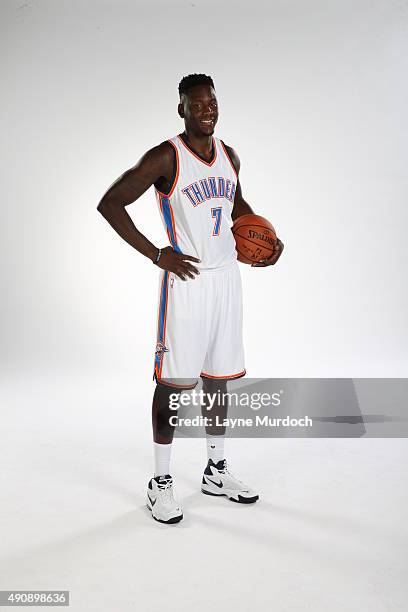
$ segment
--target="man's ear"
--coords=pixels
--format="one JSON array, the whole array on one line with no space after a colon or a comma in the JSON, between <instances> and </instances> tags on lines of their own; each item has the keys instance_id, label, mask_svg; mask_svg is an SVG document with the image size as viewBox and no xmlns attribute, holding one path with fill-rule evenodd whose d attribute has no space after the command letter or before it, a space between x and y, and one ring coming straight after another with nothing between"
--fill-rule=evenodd
<instances>
[{"instance_id":1,"label":"man's ear","mask_svg":"<svg viewBox=\"0 0 408 612\"><path fill-rule=\"evenodd\" d=\"M184 108L182 103L180 102L178 105L178 113L181 118L184 118Z\"/></svg>"}]
</instances>

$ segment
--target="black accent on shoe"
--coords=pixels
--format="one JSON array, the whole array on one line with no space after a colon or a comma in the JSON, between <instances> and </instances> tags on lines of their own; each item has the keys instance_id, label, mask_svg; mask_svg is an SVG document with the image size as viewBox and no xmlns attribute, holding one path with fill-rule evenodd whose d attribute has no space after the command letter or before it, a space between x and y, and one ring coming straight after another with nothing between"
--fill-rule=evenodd
<instances>
[{"instance_id":1,"label":"black accent on shoe","mask_svg":"<svg viewBox=\"0 0 408 612\"><path fill-rule=\"evenodd\" d=\"M208 475L212 475L212 472L210 468L213 467L219 471L223 471L225 469L226 461L225 459L221 460L216 463L214 463L212 459L209 459L206 467L204 471L204 474Z\"/></svg>"},{"instance_id":2,"label":"black accent on shoe","mask_svg":"<svg viewBox=\"0 0 408 612\"><path fill-rule=\"evenodd\" d=\"M222 488L223 487L223 483L222 482L218 483L214 481L207 477L207 480L219 488Z\"/></svg>"},{"instance_id":3,"label":"black accent on shoe","mask_svg":"<svg viewBox=\"0 0 408 612\"><path fill-rule=\"evenodd\" d=\"M154 506L157 500L156 498L156 500L152 500L148 494L149 500L150 502L152 507Z\"/></svg>"},{"instance_id":4,"label":"black accent on shoe","mask_svg":"<svg viewBox=\"0 0 408 612\"><path fill-rule=\"evenodd\" d=\"M175 517L172 518L167 521L162 520L157 518L152 515L155 521L165 524L174 524L180 522L183 518L183 513L182 515Z\"/></svg>"},{"instance_id":5,"label":"black accent on shoe","mask_svg":"<svg viewBox=\"0 0 408 612\"><path fill-rule=\"evenodd\" d=\"M165 475L155 476L154 479L158 484L164 483L169 480L173 480L172 479L171 475L167 474Z\"/></svg>"},{"instance_id":6,"label":"black accent on shoe","mask_svg":"<svg viewBox=\"0 0 408 612\"><path fill-rule=\"evenodd\" d=\"M204 478L204 475L202 479L202 484L206 484L206 482Z\"/></svg>"},{"instance_id":7,"label":"black accent on shoe","mask_svg":"<svg viewBox=\"0 0 408 612\"><path fill-rule=\"evenodd\" d=\"M216 497L223 496L227 496L223 493L219 493L219 494L207 491L202 489L202 493L211 496L218 496Z\"/></svg>"},{"instance_id":8,"label":"black accent on shoe","mask_svg":"<svg viewBox=\"0 0 408 612\"><path fill-rule=\"evenodd\" d=\"M211 496L216 496L218 497L223 496L236 503L247 504L251 504L256 502L259 498L259 496L257 495L253 497L249 498L245 498L240 495L238 495L239 500L237 500L232 497L230 497L224 493L215 493L211 492L201 489L202 493Z\"/></svg>"},{"instance_id":9,"label":"black accent on shoe","mask_svg":"<svg viewBox=\"0 0 408 612\"><path fill-rule=\"evenodd\" d=\"M148 484L148 487L151 491L152 489L152 480L151 478Z\"/></svg>"},{"instance_id":10,"label":"black accent on shoe","mask_svg":"<svg viewBox=\"0 0 408 612\"><path fill-rule=\"evenodd\" d=\"M258 499L259 501L259 495L249 498L242 497L241 495L238 495L238 500L235 499L231 497L229 497L230 500L236 502L234 503L249 504L255 503Z\"/></svg>"},{"instance_id":11,"label":"black accent on shoe","mask_svg":"<svg viewBox=\"0 0 408 612\"><path fill-rule=\"evenodd\" d=\"M226 460L224 459L219 461L218 460L217 464L214 464L214 466L218 471L222 471L225 470L226 464Z\"/></svg>"},{"instance_id":12,"label":"black accent on shoe","mask_svg":"<svg viewBox=\"0 0 408 612\"><path fill-rule=\"evenodd\" d=\"M171 475L167 474L168 475L162 475L155 477L154 478L157 484L159 489L161 489L165 488L168 484L173 482Z\"/></svg>"},{"instance_id":13,"label":"black accent on shoe","mask_svg":"<svg viewBox=\"0 0 408 612\"><path fill-rule=\"evenodd\" d=\"M212 471L210 470L210 466L213 465L214 465L211 459L210 459L207 464L206 469L205 467L204 474L207 475L212 475Z\"/></svg>"}]
</instances>

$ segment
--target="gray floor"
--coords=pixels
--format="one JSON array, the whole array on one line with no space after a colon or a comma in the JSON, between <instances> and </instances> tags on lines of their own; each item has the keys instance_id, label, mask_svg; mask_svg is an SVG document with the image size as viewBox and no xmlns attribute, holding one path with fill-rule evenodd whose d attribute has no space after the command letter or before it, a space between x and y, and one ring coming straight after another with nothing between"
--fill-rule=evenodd
<instances>
[{"instance_id":1,"label":"gray floor","mask_svg":"<svg viewBox=\"0 0 408 612\"><path fill-rule=\"evenodd\" d=\"M144 505L144 488L151 471L149 407L150 398L135 401L134 390L115 381L88 380L86 385L80 377L47 377L19 381L11 378L1 391L4 400L1 454L1 589L70 589L71 610L88 612L186 610L254 610L265 606L276 611L354 611L387 612L407 609L407 501L406 468L408 445L405 439L230 440L228 446L232 470L261 492L261 501L253 507L242 507L222 499L214 499L200 494L199 485L205 458L205 441L178 439L175 446L173 468L178 493L184 504L185 521L169 528L152 521Z\"/></svg>"}]
</instances>

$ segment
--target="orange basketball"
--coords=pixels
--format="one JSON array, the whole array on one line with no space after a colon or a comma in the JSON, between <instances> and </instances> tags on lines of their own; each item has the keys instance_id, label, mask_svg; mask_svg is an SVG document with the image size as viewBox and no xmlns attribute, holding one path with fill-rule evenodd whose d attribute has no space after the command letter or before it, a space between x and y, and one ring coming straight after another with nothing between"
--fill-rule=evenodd
<instances>
[{"instance_id":1,"label":"orange basketball","mask_svg":"<svg viewBox=\"0 0 408 612\"><path fill-rule=\"evenodd\" d=\"M233 224L232 230L236 243L236 248L238 255L238 260L243 263L249 264L256 263L271 256L277 241L277 237L274 228L270 222L261 216L253 214L248 214L239 217Z\"/></svg>"}]
</instances>

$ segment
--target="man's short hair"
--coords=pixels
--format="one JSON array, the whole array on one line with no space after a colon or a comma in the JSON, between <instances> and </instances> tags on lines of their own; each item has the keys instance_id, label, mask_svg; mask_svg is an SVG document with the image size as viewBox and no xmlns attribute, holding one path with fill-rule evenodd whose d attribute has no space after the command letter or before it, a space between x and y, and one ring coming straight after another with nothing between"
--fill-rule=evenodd
<instances>
[{"instance_id":1,"label":"man's short hair","mask_svg":"<svg viewBox=\"0 0 408 612\"><path fill-rule=\"evenodd\" d=\"M183 77L180 82L178 88L180 96L183 94L187 93L187 91L193 87L200 85L208 85L215 89L214 83L212 77L204 74L192 74Z\"/></svg>"}]
</instances>

